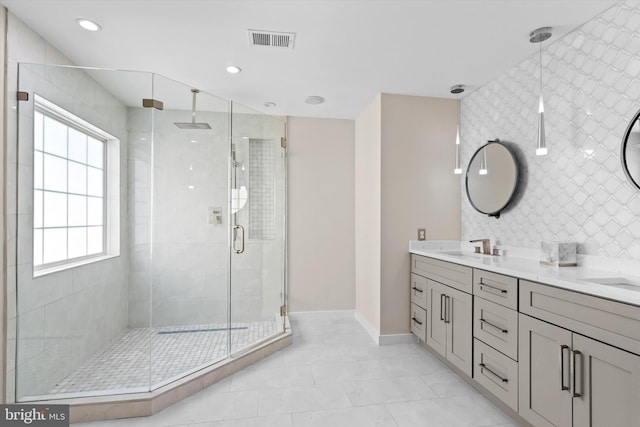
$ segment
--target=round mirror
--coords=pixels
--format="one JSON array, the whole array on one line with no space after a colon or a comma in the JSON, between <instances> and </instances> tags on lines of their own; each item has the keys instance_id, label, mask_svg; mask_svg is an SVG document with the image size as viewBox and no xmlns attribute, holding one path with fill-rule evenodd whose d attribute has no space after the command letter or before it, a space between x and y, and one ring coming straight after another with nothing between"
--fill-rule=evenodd
<instances>
[{"instance_id":1,"label":"round mirror","mask_svg":"<svg viewBox=\"0 0 640 427\"><path fill-rule=\"evenodd\" d=\"M640 111L638 111L631 121L625 133L622 144L621 157L623 169L627 177L636 187L640 189Z\"/></svg>"},{"instance_id":2,"label":"round mirror","mask_svg":"<svg viewBox=\"0 0 640 427\"><path fill-rule=\"evenodd\" d=\"M477 211L492 216L499 217L502 210L507 206L514 196L518 181L518 169L515 157L508 147L497 141L490 141L475 152L468 166L466 176L466 188L467 196L471 204Z\"/></svg>"}]
</instances>

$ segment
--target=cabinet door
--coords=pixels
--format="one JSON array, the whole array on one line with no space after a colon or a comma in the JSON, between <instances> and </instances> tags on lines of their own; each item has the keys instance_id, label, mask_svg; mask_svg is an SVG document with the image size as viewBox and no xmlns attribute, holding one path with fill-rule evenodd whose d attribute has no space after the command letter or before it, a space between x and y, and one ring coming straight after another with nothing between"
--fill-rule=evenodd
<instances>
[{"instance_id":1,"label":"cabinet door","mask_svg":"<svg viewBox=\"0 0 640 427\"><path fill-rule=\"evenodd\" d=\"M432 348L444 357L446 357L446 323L444 322L445 310L445 299L447 290L451 288L431 280L427 280L427 314L428 318L427 323L427 336L426 343Z\"/></svg>"},{"instance_id":2,"label":"cabinet door","mask_svg":"<svg viewBox=\"0 0 640 427\"><path fill-rule=\"evenodd\" d=\"M574 426L611 427L623 427L640 425L640 356L633 354L579 335L573 334L574 366L576 380L575 393L580 394L573 399Z\"/></svg>"},{"instance_id":3,"label":"cabinet door","mask_svg":"<svg viewBox=\"0 0 640 427\"><path fill-rule=\"evenodd\" d=\"M446 290L446 300L445 321L447 328L447 337L446 341L447 349L447 359L470 377L472 376L472 312L472 295L450 288Z\"/></svg>"},{"instance_id":4,"label":"cabinet door","mask_svg":"<svg viewBox=\"0 0 640 427\"><path fill-rule=\"evenodd\" d=\"M572 396L570 392L570 364L572 335L569 331L522 314L519 314L519 414L536 427L572 427ZM575 424L582 426L587 424Z\"/></svg>"}]
</instances>

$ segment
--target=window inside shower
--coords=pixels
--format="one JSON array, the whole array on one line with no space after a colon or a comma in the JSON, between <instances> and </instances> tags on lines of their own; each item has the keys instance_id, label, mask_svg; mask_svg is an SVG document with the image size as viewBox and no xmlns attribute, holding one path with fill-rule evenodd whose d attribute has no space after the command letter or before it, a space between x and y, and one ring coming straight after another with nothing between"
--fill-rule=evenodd
<instances>
[{"instance_id":1,"label":"window inside shower","mask_svg":"<svg viewBox=\"0 0 640 427\"><path fill-rule=\"evenodd\" d=\"M119 190L119 163L107 163L106 158L119 150L119 141L107 133L36 94L34 103L33 134L33 265L35 276L99 260L108 255L113 256L119 254L119 247L109 247L107 235L120 233L116 222L108 221L109 203L116 203Z\"/></svg>"},{"instance_id":2,"label":"window inside shower","mask_svg":"<svg viewBox=\"0 0 640 427\"><path fill-rule=\"evenodd\" d=\"M13 253L9 258L8 289L16 295L9 321L9 395L20 401L149 392L212 367L236 353L246 351L284 332L285 276L286 153L281 144L285 129L284 122L156 74L20 63L16 90L29 93L29 100L18 103L15 173L15 198L7 197L17 214L8 216L9 226L17 230ZM102 242L95 231L102 227Z\"/></svg>"}]
</instances>

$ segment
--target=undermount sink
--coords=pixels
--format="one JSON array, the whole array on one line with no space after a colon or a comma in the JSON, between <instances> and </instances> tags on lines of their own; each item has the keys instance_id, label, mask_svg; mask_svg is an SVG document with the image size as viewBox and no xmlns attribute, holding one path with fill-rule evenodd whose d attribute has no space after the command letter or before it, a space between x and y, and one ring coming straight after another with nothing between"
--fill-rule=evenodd
<instances>
[{"instance_id":1,"label":"undermount sink","mask_svg":"<svg viewBox=\"0 0 640 427\"><path fill-rule=\"evenodd\" d=\"M620 288L623 289L627 289L640 292L640 283L636 283L626 280L628 279L617 277L604 277L600 278L585 278L581 280L593 283Z\"/></svg>"},{"instance_id":2,"label":"undermount sink","mask_svg":"<svg viewBox=\"0 0 640 427\"><path fill-rule=\"evenodd\" d=\"M441 254L446 255L458 257L464 257L481 258L482 254L469 252L453 251L440 251Z\"/></svg>"}]
</instances>

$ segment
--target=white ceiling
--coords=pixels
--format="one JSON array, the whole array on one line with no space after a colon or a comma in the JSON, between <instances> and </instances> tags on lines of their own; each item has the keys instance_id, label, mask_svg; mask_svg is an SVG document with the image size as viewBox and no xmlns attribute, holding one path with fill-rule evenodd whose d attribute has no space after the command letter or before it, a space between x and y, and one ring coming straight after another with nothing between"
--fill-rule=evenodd
<instances>
[{"instance_id":1,"label":"white ceiling","mask_svg":"<svg viewBox=\"0 0 640 427\"><path fill-rule=\"evenodd\" d=\"M78 65L122 69L152 71L270 114L354 119L379 92L451 98L450 85L466 83L468 93L536 52L538 47L528 41L529 31L542 26L553 26L554 33L547 46L617 2L609 0L428 0L423 1L329 0L250 1L182 0L0 0L2 4L42 35ZM247 29L294 32L296 37L294 50L248 46ZM77 16L96 20L104 28L98 33L87 33L74 23ZM304 99L311 94L326 98L326 103L314 106L305 104ZM236 76L226 73L225 66L234 63L244 70ZM262 105L269 100L278 106L270 109Z\"/></svg>"}]
</instances>

